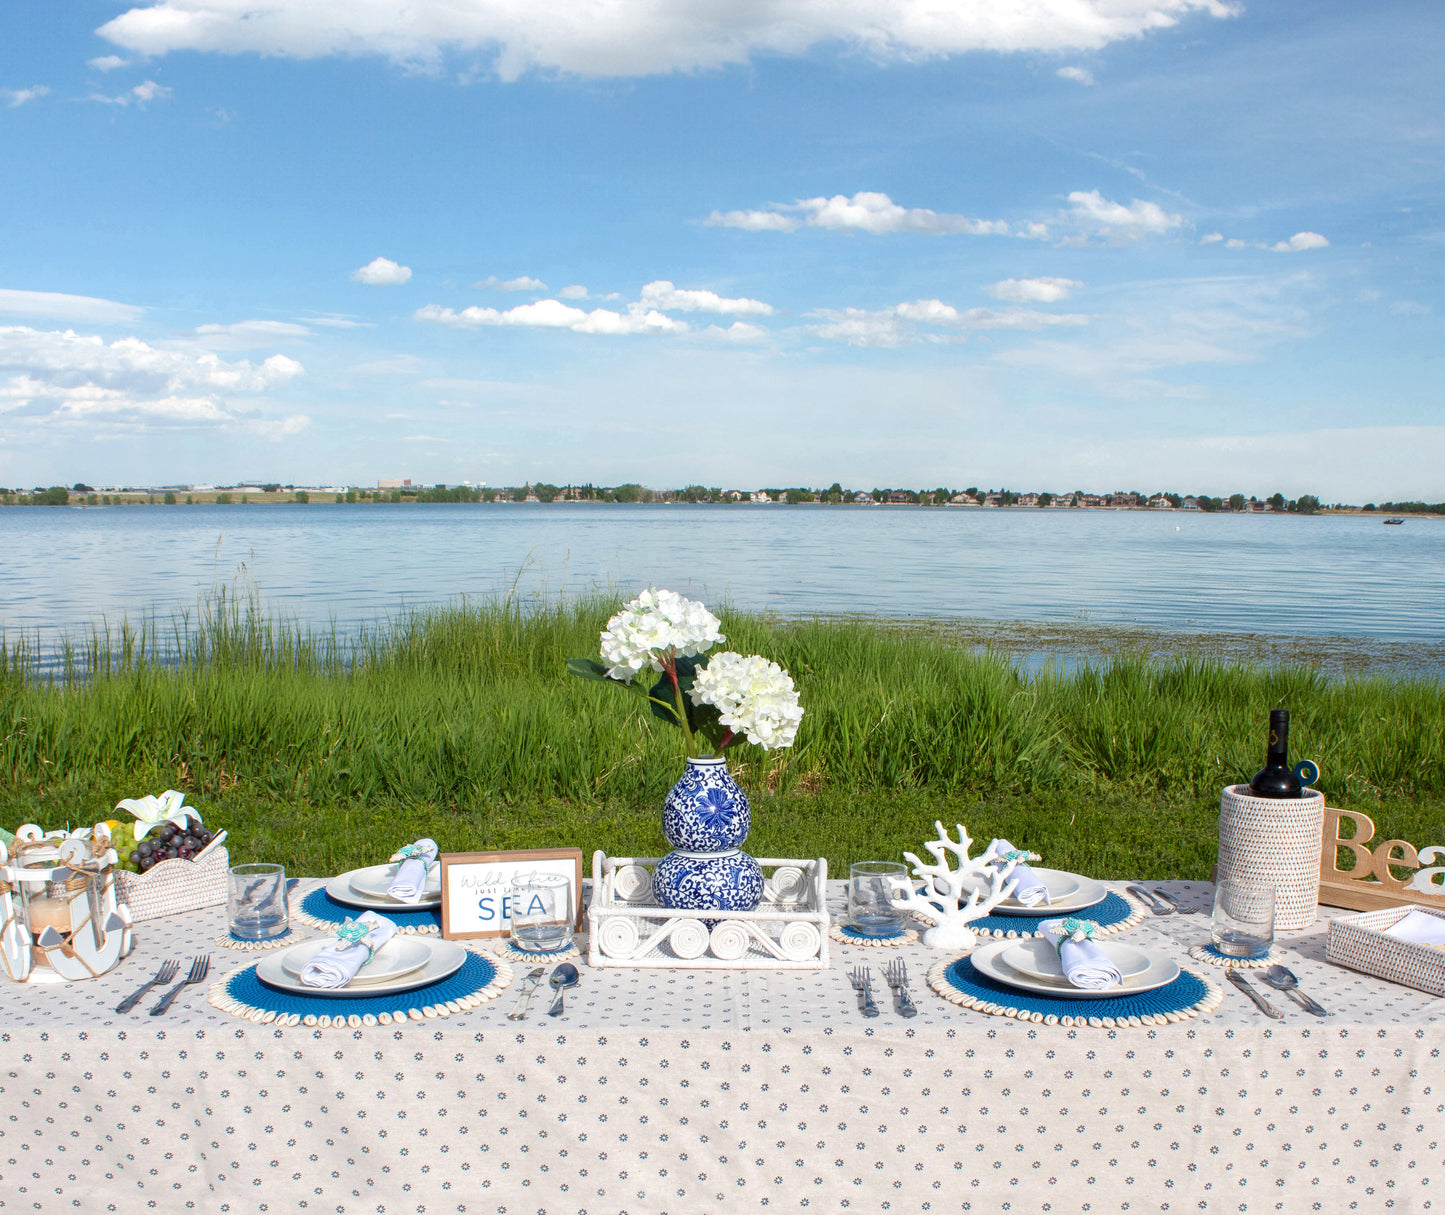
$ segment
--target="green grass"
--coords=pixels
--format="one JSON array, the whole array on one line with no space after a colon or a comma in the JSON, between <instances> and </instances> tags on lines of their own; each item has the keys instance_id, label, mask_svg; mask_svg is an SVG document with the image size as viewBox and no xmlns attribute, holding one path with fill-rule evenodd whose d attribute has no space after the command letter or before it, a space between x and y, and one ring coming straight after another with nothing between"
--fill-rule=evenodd
<instances>
[{"instance_id":1,"label":"green grass","mask_svg":"<svg viewBox=\"0 0 1445 1215\"><path fill-rule=\"evenodd\" d=\"M307 634L244 603L221 599L191 622L92 637L68 648L54 679L43 676L34 642L0 646L0 825L84 823L106 816L118 798L181 787L213 828L229 827L233 856L284 860L294 872L321 873L370 862L403 839L429 833L448 851L567 843L626 855L661 853L660 803L681 769L681 739L617 689L567 677L565 659L592 655L614 601L468 604L411 615L351 638ZM1293 754L1318 760L1329 801L1372 814L1383 837L1445 843L1445 686L1429 680L1379 676L1327 678L1311 666L1263 668L1184 653L1158 661L1136 654L1029 677L1008 659L950 643L946 633L867 620L791 621L724 611L728 648L765 654L794 673L807 713L794 749L766 756L749 747L729 756L756 809L749 847L756 855L826 856L835 870L852 860L918 851L938 820L1034 847L1054 865L1110 876L1206 876L1213 858L1220 786L1246 779L1262 761L1264 718L1274 705L1291 708Z\"/></svg>"}]
</instances>

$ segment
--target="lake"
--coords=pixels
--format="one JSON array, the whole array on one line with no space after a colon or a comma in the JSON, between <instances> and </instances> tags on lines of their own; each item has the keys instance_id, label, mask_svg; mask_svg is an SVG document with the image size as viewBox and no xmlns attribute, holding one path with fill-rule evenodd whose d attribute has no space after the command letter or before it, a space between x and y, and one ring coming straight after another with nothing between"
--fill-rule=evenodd
<instances>
[{"instance_id":1,"label":"lake","mask_svg":"<svg viewBox=\"0 0 1445 1215\"><path fill-rule=\"evenodd\" d=\"M350 628L428 604L516 591L527 596L573 595L598 588L668 587L707 601L795 616L844 614L1122 625L1172 632L1344 636L1387 642L1438 643L1445 637L1445 520L1411 518L1404 526L1383 526L1380 516L1213 515L1193 512L883 507L543 504L411 505L328 505L0 508L0 627L9 638L81 631L92 624L177 616L220 588L256 593L269 609L307 624Z\"/></svg>"}]
</instances>

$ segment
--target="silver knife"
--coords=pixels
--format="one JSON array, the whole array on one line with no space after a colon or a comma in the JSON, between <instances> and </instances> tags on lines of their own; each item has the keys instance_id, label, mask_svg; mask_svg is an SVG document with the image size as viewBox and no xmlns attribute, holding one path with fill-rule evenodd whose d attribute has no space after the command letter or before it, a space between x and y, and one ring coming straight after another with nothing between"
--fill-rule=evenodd
<instances>
[{"instance_id":1,"label":"silver knife","mask_svg":"<svg viewBox=\"0 0 1445 1215\"><path fill-rule=\"evenodd\" d=\"M539 986L546 969L540 966L527 973L523 981L523 985L516 1004L512 1012L508 1014L508 1019L515 1020L521 1020L525 1018L531 997Z\"/></svg>"},{"instance_id":2,"label":"silver knife","mask_svg":"<svg viewBox=\"0 0 1445 1215\"><path fill-rule=\"evenodd\" d=\"M1254 989L1240 973L1232 968L1228 968L1226 977L1234 986L1245 994L1251 999L1261 1012L1274 1019L1283 1019L1283 1014Z\"/></svg>"},{"instance_id":3,"label":"silver knife","mask_svg":"<svg viewBox=\"0 0 1445 1215\"><path fill-rule=\"evenodd\" d=\"M1152 893L1137 885L1130 885L1126 887L1128 893L1132 894L1145 903L1155 916L1163 916L1173 914L1175 909L1156 897Z\"/></svg>"}]
</instances>

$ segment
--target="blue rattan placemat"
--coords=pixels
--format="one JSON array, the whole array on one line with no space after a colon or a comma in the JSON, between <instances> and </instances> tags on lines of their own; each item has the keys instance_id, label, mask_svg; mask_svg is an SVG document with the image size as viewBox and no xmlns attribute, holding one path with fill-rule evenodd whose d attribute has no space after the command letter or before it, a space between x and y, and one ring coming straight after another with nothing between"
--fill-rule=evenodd
<instances>
[{"instance_id":1,"label":"blue rattan placemat","mask_svg":"<svg viewBox=\"0 0 1445 1215\"><path fill-rule=\"evenodd\" d=\"M929 971L928 980L935 991L950 1002L992 1015L1044 1023L1108 1028L1163 1024L1190 1019L1217 1007L1224 997L1221 988L1185 969L1168 985L1149 991L1098 999L1062 999L1015 989L980 975L968 957L954 961L940 961Z\"/></svg>"},{"instance_id":2,"label":"blue rattan placemat","mask_svg":"<svg viewBox=\"0 0 1445 1215\"><path fill-rule=\"evenodd\" d=\"M512 973L507 962L469 952L461 968L448 978L408 992L346 998L311 997L278 990L260 982L253 964L211 985L210 1003L225 1012L261 1023L347 1027L415 1021L462 1012L493 999L511 983Z\"/></svg>"},{"instance_id":3,"label":"blue rattan placemat","mask_svg":"<svg viewBox=\"0 0 1445 1215\"><path fill-rule=\"evenodd\" d=\"M979 937L1010 938L1028 938L1036 935L1037 924L1041 921L1066 915L1094 921L1100 928L1099 936L1115 935L1140 923L1146 914L1145 909L1127 896L1109 892L1102 902L1083 910L1066 912L1045 908L1028 915L989 915L972 922L968 925Z\"/></svg>"},{"instance_id":4,"label":"blue rattan placemat","mask_svg":"<svg viewBox=\"0 0 1445 1215\"><path fill-rule=\"evenodd\" d=\"M374 910L377 914L397 925L399 930L406 933L426 934L440 932L441 918L439 908L402 909L358 908L340 903L332 899L323 887L318 887L302 898L296 917L302 923L328 932L348 918L357 918L366 910Z\"/></svg>"}]
</instances>

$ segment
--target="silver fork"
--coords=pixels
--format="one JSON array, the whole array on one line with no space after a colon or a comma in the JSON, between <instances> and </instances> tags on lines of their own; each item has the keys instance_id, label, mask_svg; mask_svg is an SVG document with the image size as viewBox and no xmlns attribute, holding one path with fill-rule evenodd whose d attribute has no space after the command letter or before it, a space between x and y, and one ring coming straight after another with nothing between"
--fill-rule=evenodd
<instances>
[{"instance_id":1,"label":"silver fork","mask_svg":"<svg viewBox=\"0 0 1445 1215\"><path fill-rule=\"evenodd\" d=\"M155 1016L163 1014L167 1011L183 987L202 981L207 975L210 964L210 955L202 955L194 958L187 976L170 989L150 1011L149 1015Z\"/></svg>"},{"instance_id":2,"label":"silver fork","mask_svg":"<svg viewBox=\"0 0 1445 1215\"><path fill-rule=\"evenodd\" d=\"M915 1017L918 1012L907 990L906 963L900 958L889 962L883 971L885 979L893 993L897 1002L899 1012L905 1018Z\"/></svg>"},{"instance_id":3,"label":"silver fork","mask_svg":"<svg viewBox=\"0 0 1445 1215\"><path fill-rule=\"evenodd\" d=\"M173 979L179 968L179 964L173 959L169 959L162 964L156 975L133 994L122 1001L114 1010L117 1014L127 1012L135 1006L144 995L154 987L160 984L168 983Z\"/></svg>"},{"instance_id":4,"label":"silver fork","mask_svg":"<svg viewBox=\"0 0 1445 1215\"><path fill-rule=\"evenodd\" d=\"M850 980L855 989L859 993L861 1001L861 1011L865 1017L876 1017L880 1014L871 992L871 974L868 968L855 967L850 975Z\"/></svg>"}]
</instances>

